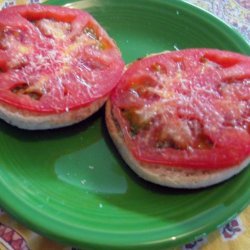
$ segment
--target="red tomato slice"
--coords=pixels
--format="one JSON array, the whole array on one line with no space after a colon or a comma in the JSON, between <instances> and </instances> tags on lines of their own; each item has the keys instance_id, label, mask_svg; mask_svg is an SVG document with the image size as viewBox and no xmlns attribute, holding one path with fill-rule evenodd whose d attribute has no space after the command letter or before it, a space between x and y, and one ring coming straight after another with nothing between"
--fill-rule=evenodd
<instances>
[{"instance_id":1,"label":"red tomato slice","mask_svg":"<svg viewBox=\"0 0 250 250\"><path fill-rule=\"evenodd\" d=\"M91 15L83 11L64 7L39 5L35 5L17 6L8 8L0 12L0 102L25 110L41 113L58 113L83 107L100 98L107 96L117 83L122 73L124 65L119 49L113 41L104 30L94 19Z\"/></svg>"},{"instance_id":2,"label":"red tomato slice","mask_svg":"<svg viewBox=\"0 0 250 250\"><path fill-rule=\"evenodd\" d=\"M142 162L159 164L167 166L203 169L215 169L226 168L239 164L250 155L250 57L235 53L211 49L189 49L178 51L156 55L139 60L131 64L111 96L112 112L120 127L126 144L130 149L136 159Z\"/></svg>"}]
</instances>

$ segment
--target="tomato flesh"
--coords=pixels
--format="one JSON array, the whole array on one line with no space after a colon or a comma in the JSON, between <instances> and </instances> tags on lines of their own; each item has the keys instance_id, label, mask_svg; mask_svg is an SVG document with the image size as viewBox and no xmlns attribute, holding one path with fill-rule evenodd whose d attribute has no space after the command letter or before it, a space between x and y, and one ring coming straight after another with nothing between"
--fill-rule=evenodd
<instances>
[{"instance_id":1,"label":"tomato flesh","mask_svg":"<svg viewBox=\"0 0 250 250\"><path fill-rule=\"evenodd\" d=\"M112 107L112 113L124 135L125 143L138 161L168 166L204 169L212 169L227 168L238 164L250 156L250 58L240 54L212 49L186 49L186 50L164 53L139 60L129 66L111 97Z\"/></svg>"},{"instance_id":2,"label":"tomato flesh","mask_svg":"<svg viewBox=\"0 0 250 250\"><path fill-rule=\"evenodd\" d=\"M122 73L124 65L119 49L113 41L99 24L86 12L79 10L56 6L49 6L33 4L31 5L10 7L0 12L0 102L5 103L20 109L41 113L59 113L85 106L100 98L107 96L116 85Z\"/></svg>"}]
</instances>

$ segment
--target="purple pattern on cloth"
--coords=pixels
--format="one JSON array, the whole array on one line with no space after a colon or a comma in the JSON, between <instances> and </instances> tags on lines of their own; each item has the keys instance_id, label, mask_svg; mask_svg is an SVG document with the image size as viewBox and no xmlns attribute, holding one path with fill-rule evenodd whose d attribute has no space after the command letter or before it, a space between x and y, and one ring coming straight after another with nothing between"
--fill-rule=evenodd
<instances>
[{"instance_id":1,"label":"purple pattern on cloth","mask_svg":"<svg viewBox=\"0 0 250 250\"><path fill-rule=\"evenodd\" d=\"M239 32L249 43L250 41L250 0L222 0L218 1L204 0L189 0L187 1L202 8L210 12L219 18Z\"/></svg>"},{"instance_id":2,"label":"purple pattern on cloth","mask_svg":"<svg viewBox=\"0 0 250 250\"><path fill-rule=\"evenodd\" d=\"M197 250L201 248L207 241L207 237L202 237L194 241L184 245L182 248L182 250Z\"/></svg>"},{"instance_id":3,"label":"purple pattern on cloth","mask_svg":"<svg viewBox=\"0 0 250 250\"><path fill-rule=\"evenodd\" d=\"M16 2L15 0L8 0L4 1L1 5L0 3L0 10L3 9L7 8L8 7L13 6L17 3Z\"/></svg>"},{"instance_id":4,"label":"purple pattern on cloth","mask_svg":"<svg viewBox=\"0 0 250 250\"><path fill-rule=\"evenodd\" d=\"M1 224L0 225L0 243L1 243L9 250L29 250L29 249L25 240L20 234L13 229L5 225Z\"/></svg>"},{"instance_id":5,"label":"purple pattern on cloth","mask_svg":"<svg viewBox=\"0 0 250 250\"><path fill-rule=\"evenodd\" d=\"M235 0L238 4L244 8L249 9L250 11L250 1L248 0Z\"/></svg>"},{"instance_id":6,"label":"purple pattern on cloth","mask_svg":"<svg viewBox=\"0 0 250 250\"><path fill-rule=\"evenodd\" d=\"M220 233L224 241L232 240L236 239L243 231L242 223L241 222L238 216L237 218L236 218L232 220L228 223L222 227L220 229Z\"/></svg>"}]
</instances>

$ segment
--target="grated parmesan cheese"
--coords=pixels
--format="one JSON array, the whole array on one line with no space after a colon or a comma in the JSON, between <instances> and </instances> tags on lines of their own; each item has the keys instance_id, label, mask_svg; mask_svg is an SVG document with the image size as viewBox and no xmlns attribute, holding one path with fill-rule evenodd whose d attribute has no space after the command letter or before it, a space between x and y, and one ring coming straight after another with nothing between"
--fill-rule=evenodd
<instances>
[{"instance_id":1,"label":"grated parmesan cheese","mask_svg":"<svg viewBox=\"0 0 250 250\"><path fill-rule=\"evenodd\" d=\"M153 139L155 129L159 130L158 134L159 140L170 141L174 143L177 148L188 148L196 146L200 147L201 144L197 144L197 140L206 140L211 139L216 143L218 133L226 127L245 129L249 129L250 111L250 95L249 80L242 82L229 83L223 81L218 69L221 68L215 63L205 59L204 63L197 64L195 69L199 74L187 71L185 65L181 65L180 63L176 63L176 70L166 73L160 66L155 64L150 67L154 70L144 69L136 72L135 79L142 77L150 72L152 80L158 83L153 86L147 83L143 85L133 87L131 93L133 92L133 98L144 98L143 96L146 92L146 104L140 106L133 111L137 118L137 122L141 124L149 123L154 125L149 127L144 125L144 130L152 130L150 137L147 133L140 139L146 143L150 143ZM150 96L156 96L159 98L150 99Z\"/></svg>"}]
</instances>

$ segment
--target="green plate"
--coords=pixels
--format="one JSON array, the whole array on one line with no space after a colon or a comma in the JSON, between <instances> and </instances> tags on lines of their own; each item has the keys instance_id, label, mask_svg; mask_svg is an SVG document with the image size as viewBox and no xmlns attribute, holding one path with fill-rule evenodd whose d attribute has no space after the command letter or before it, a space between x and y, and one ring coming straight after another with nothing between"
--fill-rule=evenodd
<instances>
[{"instance_id":1,"label":"green plate","mask_svg":"<svg viewBox=\"0 0 250 250\"><path fill-rule=\"evenodd\" d=\"M79 246L85 249L160 249L185 243L210 232L236 215L250 203L250 167L230 180L219 185L204 189L193 191L178 190L160 187L141 180L129 169L119 156L110 139L105 126L103 109L89 119L77 125L58 130L34 132L20 130L0 121L0 205L19 221L37 232L70 245ZM108 0L88 0L67 5L69 6L88 10L107 30L121 48L124 59L128 62L140 57L163 50L170 50L191 47L212 47L250 54L250 47L238 34L219 20L207 13L193 6L181 1L149 0L128 0L124 1ZM66 1L49 1L50 4L66 4Z\"/></svg>"}]
</instances>

